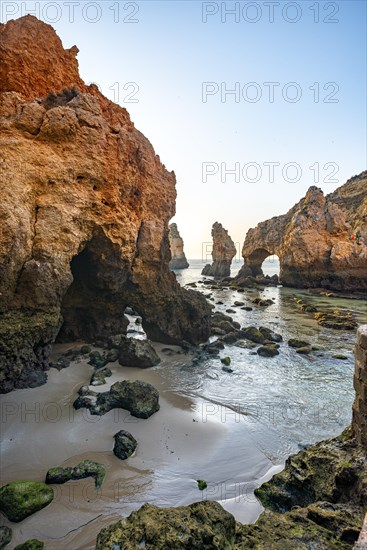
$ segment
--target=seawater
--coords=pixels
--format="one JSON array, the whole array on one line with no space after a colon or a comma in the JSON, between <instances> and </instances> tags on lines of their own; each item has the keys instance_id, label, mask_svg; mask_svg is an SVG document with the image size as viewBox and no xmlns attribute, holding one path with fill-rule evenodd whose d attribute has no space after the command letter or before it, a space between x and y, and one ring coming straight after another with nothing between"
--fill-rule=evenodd
<instances>
[{"instance_id":1,"label":"seawater","mask_svg":"<svg viewBox=\"0 0 367 550\"><path fill-rule=\"evenodd\" d=\"M167 369L164 374L170 382L171 389L190 396L199 396L218 406L225 406L246 417L246 421L253 431L255 441L267 456L276 462L281 462L290 454L309 444L339 434L350 422L354 395L353 384L355 332L338 331L321 327L311 315L301 312L294 302L294 297L300 298L323 309L352 311L360 323L367 322L366 301L312 295L304 291L279 287L266 287L263 291L247 289L242 294L232 290L213 290L204 286L199 290L208 296L216 311L226 312L229 307L236 312L228 314L243 326L266 326L283 335L283 341L279 355L273 358L264 358L253 354L253 350L227 344L219 357L230 356L233 373L222 372L221 360L214 356L194 366L181 368L179 373ZM203 279L201 273L204 263L199 260L190 260L190 269L175 271L178 282L183 286ZM319 349L308 355L301 355L287 345L288 338L298 338L306 340ZM272 275L279 272L279 260L271 258L263 263L264 274ZM274 299L274 305L265 308L254 305L252 301L257 297ZM253 311L245 311L233 306L235 301L241 301L252 307ZM241 265L234 265L231 275L235 275ZM333 358L337 354L345 355L345 360Z\"/></svg>"}]
</instances>

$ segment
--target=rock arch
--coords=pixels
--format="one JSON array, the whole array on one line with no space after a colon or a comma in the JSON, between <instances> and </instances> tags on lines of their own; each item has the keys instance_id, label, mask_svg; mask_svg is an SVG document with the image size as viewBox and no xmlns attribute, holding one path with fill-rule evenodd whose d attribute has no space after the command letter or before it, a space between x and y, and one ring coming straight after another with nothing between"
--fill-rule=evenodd
<instances>
[{"instance_id":1,"label":"rock arch","mask_svg":"<svg viewBox=\"0 0 367 550\"><path fill-rule=\"evenodd\" d=\"M316 287L347 291L367 291L367 232L362 230L367 226L367 171L350 180L331 194L325 197L321 189L314 186L310 187L306 195L290 210L285 214L260 223L254 228L249 230L245 238L242 253L245 262L237 277L262 275L261 264L266 257L274 254L279 257L280 267L280 280L283 285L294 287ZM358 242L351 240L352 232L360 234Z\"/></svg>"}]
</instances>

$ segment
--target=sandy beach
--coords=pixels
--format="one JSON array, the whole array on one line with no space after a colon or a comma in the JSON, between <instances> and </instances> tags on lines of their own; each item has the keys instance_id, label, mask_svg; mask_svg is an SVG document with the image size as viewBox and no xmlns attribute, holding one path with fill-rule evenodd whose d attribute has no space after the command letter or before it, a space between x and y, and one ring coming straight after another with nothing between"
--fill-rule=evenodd
<instances>
[{"instance_id":1,"label":"sandy beach","mask_svg":"<svg viewBox=\"0 0 367 550\"><path fill-rule=\"evenodd\" d=\"M146 370L109 365L114 374L105 386L94 387L94 391L106 391L111 384L122 379L139 379L153 384L160 392L160 410L147 420L134 418L127 411L114 409L102 417L90 415L85 409L75 411L72 405L80 386L88 383L93 370L86 362L73 363L70 367L61 371L50 369L48 383L40 388L21 390L2 396L2 437L3 441L2 484L22 478L43 481L49 468L55 466L74 466L84 459L95 460L106 467L106 477L100 490L96 491L93 478L53 486L55 493L54 501L46 508L17 525L3 518L3 524L13 527L13 539L9 549L30 538L38 538L44 541L46 550L61 550L92 549L100 529L148 502L167 507L187 504L204 499L218 500L241 521L250 522L255 521L262 508L253 495L253 489L280 468L271 463L253 443L249 429L232 410L216 406L209 402L189 399L169 390L159 371L167 360L175 369L185 365L191 358L174 348L169 357L162 351L163 345L156 345L162 360L159 367ZM131 432L138 442L137 451L126 461L122 461L113 455L113 435L121 429ZM196 479L204 479L209 486L202 493L197 486ZM54 354L73 346L55 346Z\"/></svg>"}]
</instances>

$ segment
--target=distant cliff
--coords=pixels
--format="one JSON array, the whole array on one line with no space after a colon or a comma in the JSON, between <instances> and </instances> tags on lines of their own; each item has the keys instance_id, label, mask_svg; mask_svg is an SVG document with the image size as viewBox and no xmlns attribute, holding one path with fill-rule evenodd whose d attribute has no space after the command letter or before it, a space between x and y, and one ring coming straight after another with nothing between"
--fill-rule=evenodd
<instances>
[{"instance_id":1,"label":"distant cliff","mask_svg":"<svg viewBox=\"0 0 367 550\"><path fill-rule=\"evenodd\" d=\"M151 339L178 344L182 339L194 343L206 340L209 333L210 308L200 294L180 288L168 266L170 260L168 222L175 213L175 174L167 171L148 140L134 126L126 110L105 98L95 86L86 86L79 76L76 46L66 51L52 27L29 15L0 26L0 127L1 131L0 246L0 392L45 381L50 346L56 338L63 341L104 339L113 334L125 332L128 322L122 313L128 304L141 314L144 328Z\"/></svg>"},{"instance_id":2,"label":"distant cliff","mask_svg":"<svg viewBox=\"0 0 367 550\"><path fill-rule=\"evenodd\" d=\"M189 267L189 264L186 258L184 251L184 244L183 240L180 235L176 223L169 224L169 238L171 254L171 259L169 263L170 269L184 269Z\"/></svg>"},{"instance_id":3,"label":"distant cliff","mask_svg":"<svg viewBox=\"0 0 367 550\"><path fill-rule=\"evenodd\" d=\"M323 287L336 290L351 291L367 291L367 170L359 175L352 178L334 192L325 197L321 190L314 186L309 189L305 197L285 214L260 223L255 228L248 231L243 247L244 265L241 272L247 272L249 267L254 275L261 274L261 263L269 256L275 254L279 256L280 264L280 278L283 285L295 287ZM361 237L353 239L353 235Z\"/></svg>"},{"instance_id":4,"label":"distant cliff","mask_svg":"<svg viewBox=\"0 0 367 550\"><path fill-rule=\"evenodd\" d=\"M213 264L207 264L202 271L202 275L212 276L217 278L230 276L231 262L236 253L236 248L226 229L219 223L215 222L212 227L213 248L212 252Z\"/></svg>"}]
</instances>

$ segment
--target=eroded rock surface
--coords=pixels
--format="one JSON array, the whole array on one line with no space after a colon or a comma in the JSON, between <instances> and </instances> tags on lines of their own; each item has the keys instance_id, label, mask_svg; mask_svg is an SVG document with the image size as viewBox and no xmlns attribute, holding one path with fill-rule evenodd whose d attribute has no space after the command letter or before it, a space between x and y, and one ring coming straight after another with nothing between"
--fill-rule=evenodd
<instances>
[{"instance_id":1,"label":"eroded rock surface","mask_svg":"<svg viewBox=\"0 0 367 550\"><path fill-rule=\"evenodd\" d=\"M102 464L89 460L84 460L74 467L58 467L50 468L47 473L45 482L48 484L62 484L72 480L84 479L88 477L93 477L95 480L95 485L96 489L100 488L103 482L105 475L105 468Z\"/></svg>"},{"instance_id":2,"label":"eroded rock surface","mask_svg":"<svg viewBox=\"0 0 367 550\"><path fill-rule=\"evenodd\" d=\"M16 481L4 485L0 490L0 511L4 513L9 520L13 522L19 522L48 505L53 500L54 496L53 490L44 483L33 481Z\"/></svg>"},{"instance_id":3,"label":"eroded rock surface","mask_svg":"<svg viewBox=\"0 0 367 550\"><path fill-rule=\"evenodd\" d=\"M213 264L207 264L202 271L203 275L211 276L221 278L230 276L230 271L232 259L236 254L236 248L231 238L228 234L228 232L220 223L215 222L212 227L213 248L212 252Z\"/></svg>"},{"instance_id":4,"label":"eroded rock surface","mask_svg":"<svg viewBox=\"0 0 367 550\"><path fill-rule=\"evenodd\" d=\"M189 267L189 264L186 258L184 251L184 243L181 237L177 227L177 223L173 223L169 225L169 239L171 254L171 259L169 265L170 269L184 269Z\"/></svg>"},{"instance_id":5,"label":"eroded rock surface","mask_svg":"<svg viewBox=\"0 0 367 550\"><path fill-rule=\"evenodd\" d=\"M0 392L27 386L35 371L44 372L48 367L49 347L56 337L61 341L105 339L111 335L125 332L128 322L122 313L128 304L141 315L144 330L151 339L171 343L204 341L208 337L210 309L201 294L180 288L168 266L170 258L168 224L175 212L175 174L167 171L149 142L134 126L126 110L106 99L95 86L86 86L78 75L77 47L65 50L52 27L30 15L0 26L0 120L2 156L0 166L0 232L0 366Z\"/></svg>"},{"instance_id":6,"label":"eroded rock surface","mask_svg":"<svg viewBox=\"0 0 367 550\"><path fill-rule=\"evenodd\" d=\"M151 384L141 381L123 380L125 381L116 382L112 385L109 391L98 393L92 391L87 386L83 386L79 391L79 396L74 403L75 409L86 408L94 415L102 415L115 408L120 408L128 410L132 416L139 418L148 418L153 414L159 410L159 393Z\"/></svg>"},{"instance_id":7,"label":"eroded rock surface","mask_svg":"<svg viewBox=\"0 0 367 550\"><path fill-rule=\"evenodd\" d=\"M108 548L123 548L127 550L134 550L141 547L147 550L191 550L195 549L206 550L232 550L235 537L235 522L234 517L215 502L204 501L192 504L186 507L182 507L161 509L151 504L145 504L136 512L101 531L98 536L96 550L104 550Z\"/></svg>"},{"instance_id":8,"label":"eroded rock surface","mask_svg":"<svg viewBox=\"0 0 367 550\"><path fill-rule=\"evenodd\" d=\"M314 186L309 189L306 195L288 213L260 223L247 233L242 252L244 263L238 278L251 274L255 276L262 273L261 268L262 262L269 256L275 254L279 256L280 264L280 278L283 285L295 287L323 287L337 290L352 291L367 291L367 170L358 176L352 178L333 193L325 196L321 190ZM360 235L359 239L352 240L352 235Z\"/></svg>"}]
</instances>

